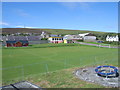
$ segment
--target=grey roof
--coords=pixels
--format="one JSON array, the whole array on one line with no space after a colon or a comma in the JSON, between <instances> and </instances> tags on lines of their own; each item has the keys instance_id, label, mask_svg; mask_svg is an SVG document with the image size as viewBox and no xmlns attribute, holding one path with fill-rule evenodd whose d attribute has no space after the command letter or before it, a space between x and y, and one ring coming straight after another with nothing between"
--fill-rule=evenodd
<instances>
[{"instance_id":1,"label":"grey roof","mask_svg":"<svg viewBox=\"0 0 120 90\"><path fill-rule=\"evenodd\" d=\"M35 88L41 90L42 90L42 88L27 81L23 81L16 83L5 86L2 87L2 90L6 90L8 88L12 88L10 89L14 88L14 90L20 90L18 89L22 90L19 88Z\"/></svg>"},{"instance_id":2,"label":"grey roof","mask_svg":"<svg viewBox=\"0 0 120 90\"><path fill-rule=\"evenodd\" d=\"M22 40L35 41L41 40L42 37L40 36L3 36L1 37L0 38L0 39L4 41L8 40L12 40L10 41L15 40Z\"/></svg>"}]
</instances>

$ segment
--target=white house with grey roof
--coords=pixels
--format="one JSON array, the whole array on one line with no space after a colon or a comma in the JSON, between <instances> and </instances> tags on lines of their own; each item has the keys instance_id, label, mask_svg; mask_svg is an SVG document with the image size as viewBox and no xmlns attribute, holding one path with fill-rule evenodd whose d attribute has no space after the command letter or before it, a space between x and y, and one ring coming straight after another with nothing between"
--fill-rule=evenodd
<instances>
[{"instance_id":1,"label":"white house with grey roof","mask_svg":"<svg viewBox=\"0 0 120 90\"><path fill-rule=\"evenodd\" d=\"M119 39L118 35L114 36L110 36L108 35L107 34L106 41L113 42L114 41L118 42L119 40Z\"/></svg>"}]
</instances>

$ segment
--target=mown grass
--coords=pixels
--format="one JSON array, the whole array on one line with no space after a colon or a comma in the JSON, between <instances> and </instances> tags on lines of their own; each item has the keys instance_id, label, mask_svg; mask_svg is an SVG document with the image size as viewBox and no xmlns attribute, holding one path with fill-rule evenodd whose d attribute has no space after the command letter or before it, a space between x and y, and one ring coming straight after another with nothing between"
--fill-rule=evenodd
<instances>
[{"instance_id":1,"label":"mown grass","mask_svg":"<svg viewBox=\"0 0 120 90\"><path fill-rule=\"evenodd\" d=\"M120 46L120 45L109 44L103 43L91 42L82 42L84 43L95 44L105 46L117 47Z\"/></svg>"},{"instance_id":2,"label":"mown grass","mask_svg":"<svg viewBox=\"0 0 120 90\"><path fill-rule=\"evenodd\" d=\"M79 68L69 68L71 69L66 69L58 71L53 72L51 73L43 74L39 75L31 76L25 79L28 80L30 82L34 83L39 86L43 88L97 88L95 87L100 88L104 88L106 87L97 84L83 81L78 78L74 75L74 71Z\"/></svg>"},{"instance_id":3,"label":"mown grass","mask_svg":"<svg viewBox=\"0 0 120 90\"><path fill-rule=\"evenodd\" d=\"M66 79L63 79L64 81L60 78L62 85L58 84L52 87L72 87L75 85L71 86L71 85L64 86L60 86L65 84L66 85L65 82L68 79L66 75L70 76L70 78L75 76L71 73L71 71L65 74L64 73L68 71L64 71L64 69L69 69L74 70L71 68L88 66L107 65L113 65L117 66L118 64L118 49L106 48L101 48L89 46L80 45L76 44L41 44L39 45L33 45L29 47L13 48L3 48L2 51L3 55L2 56L3 62L2 66L3 70L3 84L5 85L9 83L18 81L23 80L28 80L27 77L31 76L34 83L35 81L33 80L37 79L36 75L37 77L38 74L38 78L42 81L44 81L45 77L42 76L44 76L43 73L53 72L57 70L60 70L60 72L55 72L57 74L51 73L50 75L54 76L55 75L57 78L59 75L59 73L61 73L61 76L59 77L63 77L65 75ZM46 76L49 78L47 79L50 83L53 82L54 82L54 77L53 78ZM90 85L86 85L88 86L83 86L86 87L93 87ZM68 82L72 83L72 81L70 81ZM63 72L61 71L62 69L63 71ZM75 87L80 87L78 86L77 86ZM34 76L35 74L35 77L32 76ZM53 75L51 74L55 74ZM56 80L55 82L57 82ZM80 84L79 82L78 84ZM52 81L49 81L50 80Z\"/></svg>"}]
</instances>

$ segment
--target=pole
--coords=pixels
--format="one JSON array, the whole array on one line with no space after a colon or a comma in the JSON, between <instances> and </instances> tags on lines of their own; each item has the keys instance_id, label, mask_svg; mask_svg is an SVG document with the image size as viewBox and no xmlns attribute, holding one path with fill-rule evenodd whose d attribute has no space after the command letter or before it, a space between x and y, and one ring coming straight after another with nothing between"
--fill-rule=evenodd
<instances>
[{"instance_id":1,"label":"pole","mask_svg":"<svg viewBox=\"0 0 120 90\"><path fill-rule=\"evenodd\" d=\"M95 58L94 65L96 65L96 55Z\"/></svg>"},{"instance_id":2,"label":"pole","mask_svg":"<svg viewBox=\"0 0 120 90\"><path fill-rule=\"evenodd\" d=\"M101 45L99 43L99 49Z\"/></svg>"},{"instance_id":3,"label":"pole","mask_svg":"<svg viewBox=\"0 0 120 90\"><path fill-rule=\"evenodd\" d=\"M24 81L24 66L22 64L22 78Z\"/></svg>"},{"instance_id":4,"label":"pole","mask_svg":"<svg viewBox=\"0 0 120 90\"><path fill-rule=\"evenodd\" d=\"M109 43L109 47L110 49L110 45Z\"/></svg>"},{"instance_id":5,"label":"pole","mask_svg":"<svg viewBox=\"0 0 120 90\"><path fill-rule=\"evenodd\" d=\"M80 67L81 65L81 58L80 60Z\"/></svg>"},{"instance_id":6,"label":"pole","mask_svg":"<svg viewBox=\"0 0 120 90\"><path fill-rule=\"evenodd\" d=\"M48 72L48 65L46 63L46 72Z\"/></svg>"},{"instance_id":7,"label":"pole","mask_svg":"<svg viewBox=\"0 0 120 90\"><path fill-rule=\"evenodd\" d=\"M65 69L66 67L66 60L65 58L64 67Z\"/></svg>"},{"instance_id":8,"label":"pole","mask_svg":"<svg viewBox=\"0 0 120 90\"><path fill-rule=\"evenodd\" d=\"M106 72L106 79L108 79L108 76Z\"/></svg>"}]
</instances>

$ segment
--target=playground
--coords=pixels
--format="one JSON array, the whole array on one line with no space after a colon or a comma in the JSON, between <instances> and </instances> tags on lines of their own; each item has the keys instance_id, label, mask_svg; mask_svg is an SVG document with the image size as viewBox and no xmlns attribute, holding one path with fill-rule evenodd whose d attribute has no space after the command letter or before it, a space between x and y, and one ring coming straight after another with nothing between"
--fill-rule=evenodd
<instances>
[{"instance_id":1,"label":"playground","mask_svg":"<svg viewBox=\"0 0 120 90\"><path fill-rule=\"evenodd\" d=\"M120 79L119 75L119 71L115 71L119 69L118 68L117 66L117 68L115 67L114 70L114 71L108 71L114 68L111 68L115 66L97 66L99 67L90 67L82 68L78 69L74 72L75 76L82 80L89 82L95 83L101 85L109 87L120 87L119 83L117 82L120 82L119 77ZM99 68L101 71L98 71ZM105 68L106 67L108 68Z\"/></svg>"}]
</instances>

